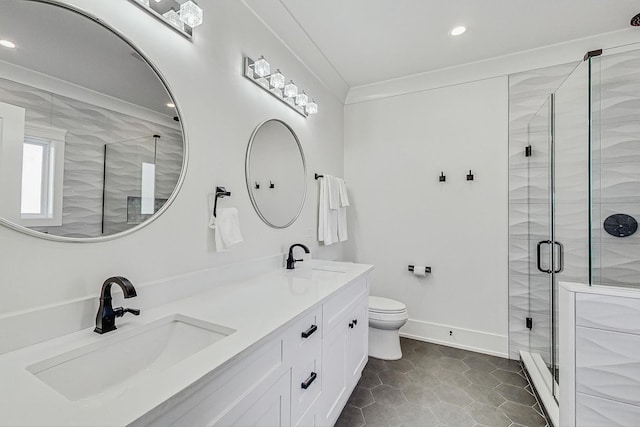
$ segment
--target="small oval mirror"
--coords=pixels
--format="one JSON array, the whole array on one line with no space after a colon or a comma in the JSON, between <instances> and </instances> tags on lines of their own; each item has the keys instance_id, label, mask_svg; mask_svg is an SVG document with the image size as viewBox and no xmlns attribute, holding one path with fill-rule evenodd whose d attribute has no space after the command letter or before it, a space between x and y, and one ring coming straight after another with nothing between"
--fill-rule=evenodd
<instances>
[{"instance_id":1,"label":"small oval mirror","mask_svg":"<svg viewBox=\"0 0 640 427\"><path fill-rule=\"evenodd\" d=\"M260 124L253 133L249 142L246 157L245 168L246 182L252 203L259 217L268 225L274 228L285 228L293 224L300 214L303 207L306 195L306 164L304 154L297 136L291 127L281 120L271 119Z\"/></svg>"},{"instance_id":2,"label":"small oval mirror","mask_svg":"<svg viewBox=\"0 0 640 427\"><path fill-rule=\"evenodd\" d=\"M63 241L101 241L131 232L150 222L166 209L174 198L182 181L186 164L186 147L175 103L160 75L147 59L124 38L100 21L65 4L50 0L3 0L0 18L1 37L13 42L7 47L0 47L0 193L0 223L34 236Z\"/></svg>"}]
</instances>

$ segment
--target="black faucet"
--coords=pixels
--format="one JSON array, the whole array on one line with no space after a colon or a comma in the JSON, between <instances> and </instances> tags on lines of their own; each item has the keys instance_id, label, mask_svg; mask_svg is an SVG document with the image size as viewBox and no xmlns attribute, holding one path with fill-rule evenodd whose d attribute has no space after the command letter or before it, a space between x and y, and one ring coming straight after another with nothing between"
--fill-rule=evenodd
<instances>
[{"instance_id":1,"label":"black faucet","mask_svg":"<svg viewBox=\"0 0 640 427\"><path fill-rule=\"evenodd\" d=\"M112 306L111 287L114 283L118 285L122 288L124 294L124 298L129 298L137 296L136 290L131 282L124 277L116 276L108 279L103 283L100 296L100 304L96 318L96 326L93 332L103 334L117 329L115 325L115 318L121 317L126 313L130 313L136 316L140 314L140 310L119 307L114 310Z\"/></svg>"},{"instance_id":2,"label":"black faucet","mask_svg":"<svg viewBox=\"0 0 640 427\"><path fill-rule=\"evenodd\" d=\"M309 255L310 251L307 246L306 246L302 244L294 244L289 248L288 257L286 261L286 268L289 269L294 269L295 267L295 262L299 262L304 261L301 259L294 259L293 254L293 249L296 247L300 247Z\"/></svg>"}]
</instances>

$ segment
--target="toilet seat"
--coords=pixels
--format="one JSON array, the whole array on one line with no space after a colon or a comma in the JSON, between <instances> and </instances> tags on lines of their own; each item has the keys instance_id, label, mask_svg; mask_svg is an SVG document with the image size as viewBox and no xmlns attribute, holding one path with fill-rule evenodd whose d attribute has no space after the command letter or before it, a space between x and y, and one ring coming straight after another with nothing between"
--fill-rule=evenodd
<instances>
[{"instance_id":1,"label":"toilet seat","mask_svg":"<svg viewBox=\"0 0 640 427\"><path fill-rule=\"evenodd\" d=\"M401 302L386 298L373 296L369 296L369 313L388 314L399 314L406 313L406 306Z\"/></svg>"}]
</instances>

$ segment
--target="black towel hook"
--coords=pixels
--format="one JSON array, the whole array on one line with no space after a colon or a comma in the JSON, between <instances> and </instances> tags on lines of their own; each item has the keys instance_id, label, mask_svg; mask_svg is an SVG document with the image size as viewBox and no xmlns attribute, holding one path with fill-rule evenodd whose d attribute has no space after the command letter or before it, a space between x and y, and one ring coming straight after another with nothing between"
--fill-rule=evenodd
<instances>
[{"instance_id":1,"label":"black towel hook","mask_svg":"<svg viewBox=\"0 0 640 427\"><path fill-rule=\"evenodd\" d=\"M214 205L213 212L213 216L216 217L217 211L217 204L218 198L223 198L229 196L231 196L231 192L226 191L225 187L221 187L217 186L216 189Z\"/></svg>"}]
</instances>

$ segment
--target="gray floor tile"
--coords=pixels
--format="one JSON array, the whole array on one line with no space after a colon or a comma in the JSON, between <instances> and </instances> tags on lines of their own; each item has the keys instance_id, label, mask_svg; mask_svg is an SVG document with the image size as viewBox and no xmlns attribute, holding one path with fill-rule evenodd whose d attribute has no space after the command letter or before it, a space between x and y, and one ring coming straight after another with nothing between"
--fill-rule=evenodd
<instances>
[{"instance_id":1,"label":"gray floor tile","mask_svg":"<svg viewBox=\"0 0 640 427\"><path fill-rule=\"evenodd\" d=\"M399 406L403 403L408 402L401 390L391 386L384 384L380 386L373 389L372 392L375 401L383 405L391 407L395 407Z\"/></svg>"},{"instance_id":2,"label":"gray floor tile","mask_svg":"<svg viewBox=\"0 0 640 427\"><path fill-rule=\"evenodd\" d=\"M492 406L482 404L477 402L474 402L466 407L466 411L471 415L476 422L483 425L495 427L507 427L511 425L511 421L503 412Z\"/></svg>"},{"instance_id":3,"label":"gray floor tile","mask_svg":"<svg viewBox=\"0 0 640 427\"><path fill-rule=\"evenodd\" d=\"M342 427L398 427L402 426L473 427L544 427L546 422L533 395L519 363L496 357L403 338L401 344L404 353L403 358L397 361L386 361L370 358L359 382L336 425Z\"/></svg>"},{"instance_id":4,"label":"gray floor tile","mask_svg":"<svg viewBox=\"0 0 640 427\"><path fill-rule=\"evenodd\" d=\"M369 369L365 368L358 384L359 387L368 388L373 388L382 384L381 380L376 373Z\"/></svg>"},{"instance_id":5,"label":"gray floor tile","mask_svg":"<svg viewBox=\"0 0 640 427\"><path fill-rule=\"evenodd\" d=\"M396 411L392 408L383 405L375 401L373 404L361 409L366 422L367 427L368 426L376 424L379 425L384 425L395 426L399 423Z\"/></svg>"},{"instance_id":6,"label":"gray floor tile","mask_svg":"<svg viewBox=\"0 0 640 427\"><path fill-rule=\"evenodd\" d=\"M468 387L472 382L462 374L447 370L440 369L433 371L434 376L442 383L454 385L463 388Z\"/></svg>"},{"instance_id":7,"label":"gray floor tile","mask_svg":"<svg viewBox=\"0 0 640 427\"><path fill-rule=\"evenodd\" d=\"M526 390L522 388L506 384L502 384L495 388L497 392L498 392L507 400L518 403L528 406L532 406L536 404L536 400L534 396Z\"/></svg>"},{"instance_id":8,"label":"gray floor tile","mask_svg":"<svg viewBox=\"0 0 640 427\"><path fill-rule=\"evenodd\" d=\"M491 388L495 387L500 384L499 380L491 374L484 371L473 369L471 369L464 373L464 376L470 380L474 384L475 384Z\"/></svg>"},{"instance_id":9,"label":"gray floor tile","mask_svg":"<svg viewBox=\"0 0 640 427\"><path fill-rule=\"evenodd\" d=\"M373 396L370 390L365 388L357 387L351 395L347 403L347 405L353 406L357 408L362 408L369 405L374 402Z\"/></svg>"},{"instance_id":10,"label":"gray floor tile","mask_svg":"<svg viewBox=\"0 0 640 427\"><path fill-rule=\"evenodd\" d=\"M387 371L382 371L377 374L383 384L389 385L398 388L403 388L411 382L406 374L398 371L392 370L385 370Z\"/></svg>"},{"instance_id":11,"label":"gray floor tile","mask_svg":"<svg viewBox=\"0 0 640 427\"><path fill-rule=\"evenodd\" d=\"M415 369L407 374L407 376L411 382L419 385L426 388L432 388L437 387L441 383L439 379L434 375L433 371L429 370L419 369Z\"/></svg>"},{"instance_id":12,"label":"gray floor tile","mask_svg":"<svg viewBox=\"0 0 640 427\"><path fill-rule=\"evenodd\" d=\"M429 409L414 403L408 402L395 409L398 416L399 426L406 427L435 427L438 422L436 418Z\"/></svg>"},{"instance_id":13,"label":"gray floor tile","mask_svg":"<svg viewBox=\"0 0 640 427\"><path fill-rule=\"evenodd\" d=\"M459 373L462 373L470 369L463 361L456 358L446 356L442 356L436 360L438 367L449 370Z\"/></svg>"},{"instance_id":14,"label":"gray floor tile","mask_svg":"<svg viewBox=\"0 0 640 427\"><path fill-rule=\"evenodd\" d=\"M365 420L360 409L350 406L346 406L336 422L335 427L360 427L365 425Z\"/></svg>"},{"instance_id":15,"label":"gray floor tile","mask_svg":"<svg viewBox=\"0 0 640 427\"><path fill-rule=\"evenodd\" d=\"M439 402L440 400L437 396L432 389L426 388L413 384L403 387L402 391L409 402L415 403L425 407L431 406Z\"/></svg>"},{"instance_id":16,"label":"gray floor tile","mask_svg":"<svg viewBox=\"0 0 640 427\"><path fill-rule=\"evenodd\" d=\"M473 384L465 389L465 391L474 401L491 406L498 407L507 400L494 389Z\"/></svg>"},{"instance_id":17,"label":"gray floor tile","mask_svg":"<svg viewBox=\"0 0 640 427\"><path fill-rule=\"evenodd\" d=\"M531 407L508 401L507 401L498 408L506 414L513 422L531 427L544 427L546 424L546 420Z\"/></svg>"},{"instance_id":18,"label":"gray floor tile","mask_svg":"<svg viewBox=\"0 0 640 427\"><path fill-rule=\"evenodd\" d=\"M434 389L435 394L443 401L452 404L462 407L467 405L473 401L470 397L462 388L446 384L442 384Z\"/></svg>"},{"instance_id":19,"label":"gray floor tile","mask_svg":"<svg viewBox=\"0 0 640 427\"><path fill-rule=\"evenodd\" d=\"M450 427L473 427L476 423L472 417L463 409L457 406L444 402L440 402L439 404L433 406L431 409L438 421Z\"/></svg>"},{"instance_id":20,"label":"gray floor tile","mask_svg":"<svg viewBox=\"0 0 640 427\"><path fill-rule=\"evenodd\" d=\"M528 384L527 380L521 375L517 373L500 369L495 370L491 374L503 383L516 386L523 388Z\"/></svg>"}]
</instances>

